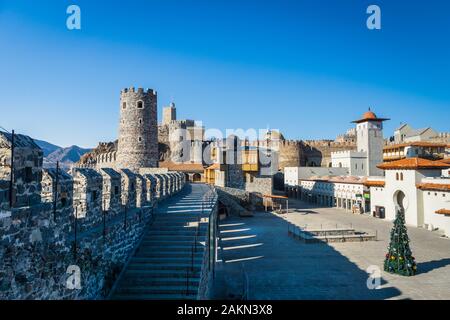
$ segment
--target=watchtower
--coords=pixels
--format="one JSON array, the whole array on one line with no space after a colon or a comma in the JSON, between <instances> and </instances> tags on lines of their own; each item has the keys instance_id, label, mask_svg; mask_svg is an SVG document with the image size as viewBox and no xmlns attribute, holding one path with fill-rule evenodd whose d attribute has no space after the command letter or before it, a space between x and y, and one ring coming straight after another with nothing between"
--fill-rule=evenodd
<instances>
[{"instance_id":1,"label":"watchtower","mask_svg":"<svg viewBox=\"0 0 450 320\"><path fill-rule=\"evenodd\" d=\"M149 89L137 88L132 87L128 89L121 90L120 105L120 112L119 135L117 157L117 169L127 168L132 170L136 170L147 167L158 167L158 136L157 113L157 95L156 91Z\"/></svg>"}]
</instances>

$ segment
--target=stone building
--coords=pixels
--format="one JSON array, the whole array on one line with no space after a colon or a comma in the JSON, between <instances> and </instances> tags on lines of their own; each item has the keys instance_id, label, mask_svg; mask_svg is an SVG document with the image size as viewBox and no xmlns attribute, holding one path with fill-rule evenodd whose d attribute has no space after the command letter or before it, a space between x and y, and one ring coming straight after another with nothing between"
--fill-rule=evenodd
<instances>
[{"instance_id":1,"label":"stone building","mask_svg":"<svg viewBox=\"0 0 450 320\"><path fill-rule=\"evenodd\" d=\"M155 91L151 89L145 90L139 87L136 91L133 86L132 88L122 90L120 102L120 118L117 157L117 168L127 168L133 170L138 170L144 167L158 167L158 138L157 115L157 95Z\"/></svg>"},{"instance_id":2,"label":"stone building","mask_svg":"<svg viewBox=\"0 0 450 320\"><path fill-rule=\"evenodd\" d=\"M14 136L13 186L12 195L12 207L32 206L41 202L41 188L43 157L43 152L40 147L36 145L32 138L24 135L16 134ZM6 186L8 191L2 191L3 197L9 198L10 188L8 182L11 182L11 160L12 134L4 132L0 132L0 180L2 185Z\"/></svg>"},{"instance_id":3,"label":"stone building","mask_svg":"<svg viewBox=\"0 0 450 320\"><path fill-rule=\"evenodd\" d=\"M158 133L160 148L160 153L159 158L161 162L184 163L190 163L203 164L203 152L208 143L204 138L205 128L201 125L197 124L194 120L178 120L176 117L176 108L174 103L172 103L168 106L163 108L163 121L158 128Z\"/></svg>"},{"instance_id":4,"label":"stone building","mask_svg":"<svg viewBox=\"0 0 450 320\"><path fill-rule=\"evenodd\" d=\"M163 111L163 119L162 124L164 125L168 125L172 123L174 121L176 121L176 110L175 103L171 102L169 106L164 108Z\"/></svg>"},{"instance_id":5,"label":"stone building","mask_svg":"<svg viewBox=\"0 0 450 320\"><path fill-rule=\"evenodd\" d=\"M260 148L252 147L245 143L242 147L239 137L231 136L224 141L225 146L217 142L212 150L214 163L205 169L204 174L205 182L221 187L244 190L255 194L264 195L270 195L273 191L273 186L274 174L278 172L278 162L274 159L271 158L271 150Z\"/></svg>"},{"instance_id":6,"label":"stone building","mask_svg":"<svg viewBox=\"0 0 450 320\"><path fill-rule=\"evenodd\" d=\"M432 160L441 160L446 158L450 158L450 144L439 142L420 141L416 142L408 142L397 144L389 144L383 148L383 161L387 162L416 157Z\"/></svg>"}]
</instances>

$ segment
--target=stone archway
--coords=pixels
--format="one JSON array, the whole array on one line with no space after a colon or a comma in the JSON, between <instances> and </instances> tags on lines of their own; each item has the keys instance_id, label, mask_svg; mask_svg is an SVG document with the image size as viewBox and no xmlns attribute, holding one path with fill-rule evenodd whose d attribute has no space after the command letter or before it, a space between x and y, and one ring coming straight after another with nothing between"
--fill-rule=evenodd
<instances>
[{"instance_id":1,"label":"stone archway","mask_svg":"<svg viewBox=\"0 0 450 320\"><path fill-rule=\"evenodd\" d=\"M194 173L192 178L193 182L201 182L201 175L198 173Z\"/></svg>"}]
</instances>

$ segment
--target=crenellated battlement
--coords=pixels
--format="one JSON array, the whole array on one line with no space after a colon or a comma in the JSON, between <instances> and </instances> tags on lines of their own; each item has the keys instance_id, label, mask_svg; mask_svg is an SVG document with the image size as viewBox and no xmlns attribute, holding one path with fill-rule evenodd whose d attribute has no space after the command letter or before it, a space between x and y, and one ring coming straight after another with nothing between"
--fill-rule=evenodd
<instances>
[{"instance_id":1,"label":"crenellated battlement","mask_svg":"<svg viewBox=\"0 0 450 320\"><path fill-rule=\"evenodd\" d=\"M72 168L69 173L54 169L43 169L42 180L36 181L42 188L41 195L42 201L31 206L7 208L0 217L0 237L6 250L0 250L0 271L9 273L9 279L15 280L12 285L0 286L0 299L96 299L106 296L118 272L125 263L131 251L136 245L152 217L158 202L182 190L186 182L184 174L175 172L142 175L129 169L116 170L111 168L92 169L88 168ZM72 273L66 272L70 266L79 266L81 274L81 289L67 290L66 280ZM8 186L0 183L0 189ZM44 259L45 263L34 263Z\"/></svg>"},{"instance_id":2,"label":"crenellated battlement","mask_svg":"<svg viewBox=\"0 0 450 320\"><path fill-rule=\"evenodd\" d=\"M121 95L127 95L131 93L135 94L150 95L156 96L157 95L157 91L153 89L149 88L143 89L145 88L139 87L136 91L135 87L131 87L129 88L125 88L121 90Z\"/></svg>"}]
</instances>

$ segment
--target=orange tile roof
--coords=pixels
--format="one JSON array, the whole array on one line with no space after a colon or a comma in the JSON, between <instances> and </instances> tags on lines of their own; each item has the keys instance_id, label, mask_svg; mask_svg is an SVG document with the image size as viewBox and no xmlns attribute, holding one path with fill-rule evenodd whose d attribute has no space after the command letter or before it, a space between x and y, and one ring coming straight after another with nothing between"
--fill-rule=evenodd
<instances>
[{"instance_id":1,"label":"orange tile roof","mask_svg":"<svg viewBox=\"0 0 450 320\"><path fill-rule=\"evenodd\" d=\"M264 198L279 199L290 199L286 196L274 195L265 195L267 194L263 195Z\"/></svg>"},{"instance_id":2,"label":"orange tile roof","mask_svg":"<svg viewBox=\"0 0 450 320\"><path fill-rule=\"evenodd\" d=\"M368 121L384 121L389 120L391 119L383 118L379 118L369 109L368 111L364 113L361 119L353 121L353 123L360 123Z\"/></svg>"},{"instance_id":3,"label":"orange tile roof","mask_svg":"<svg viewBox=\"0 0 450 320\"><path fill-rule=\"evenodd\" d=\"M450 158L446 159L439 160L442 162L447 163L445 164L450 164Z\"/></svg>"},{"instance_id":4,"label":"orange tile roof","mask_svg":"<svg viewBox=\"0 0 450 320\"><path fill-rule=\"evenodd\" d=\"M365 184L365 186L372 187L384 187L385 185L385 181L366 181Z\"/></svg>"},{"instance_id":5,"label":"orange tile roof","mask_svg":"<svg viewBox=\"0 0 450 320\"><path fill-rule=\"evenodd\" d=\"M410 169L414 170L421 169L443 169L450 168L450 164L445 163L441 161L433 161L421 158L414 157L416 158L407 158L400 160L384 163L377 166L380 169L386 170L393 169Z\"/></svg>"},{"instance_id":6,"label":"orange tile roof","mask_svg":"<svg viewBox=\"0 0 450 320\"><path fill-rule=\"evenodd\" d=\"M420 184L416 184L416 187L421 190L425 190L442 191L450 191L450 182L449 184L445 184L427 183L418 183Z\"/></svg>"},{"instance_id":7,"label":"orange tile roof","mask_svg":"<svg viewBox=\"0 0 450 320\"><path fill-rule=\"evenodd\" d=\"M440 143L423 141L420 141L416 142L410 142L398 144L390 145L384 147L383 150L389 150L406 147L408 146L423 147L440 147L444 148L448 146L446 143Z\"/></svg>"},{"instance_id":8,"label":"orange tile roof","mask_svg":"<svg viewBox=\"0 0 450 320\"><path fill-rule=\"evenodd\" d=\"M334 183L355 184L365 184L366 180L366 177L348 176L312 176L312 177L304 179L298 179L301 181L309 181L324 182Z\"/></svg>"},{"instance_id":9,"label":"orange tile roof","mask_svg":"<svg viewBox=\"0 0 450 320\"><path fill-rule=\"evenodd\" d=\"M159 162L159 167L162 168L166 168L171 171L192 172L203 172L204 168L202 164L196 163L176 163L169 161Z\"/></svg>"},{"instance_id":10,"label":"orange tile roof","mask_svg":"<svg viewBox=\"0 0 450 320\"><path fill-rule=\"evenodd\" d=\"M220 165L219 163L215 163L210 166L205 169L209 170L215 170L220 169Z\"/></svg>"},{"instance_id":11,"label":"orange tile roof","mask_svg":"<svg viewBox=\"0 0 450 320\"><path fill-rule=\"evenodd\" d=\"M450 210L446 209L441 209L434 212L437 214L448 215L450 215Z\"/></svg>"}]
</instances>

